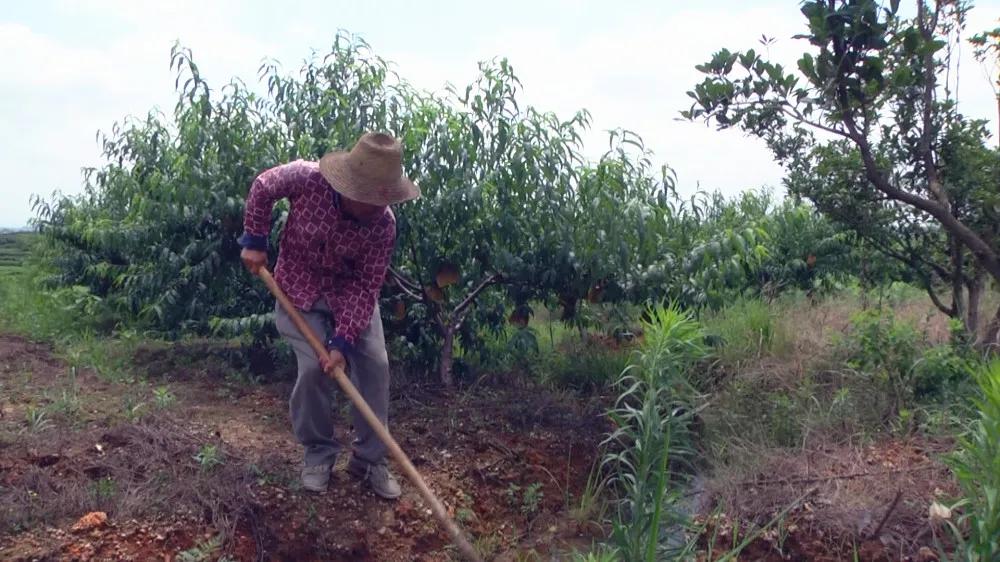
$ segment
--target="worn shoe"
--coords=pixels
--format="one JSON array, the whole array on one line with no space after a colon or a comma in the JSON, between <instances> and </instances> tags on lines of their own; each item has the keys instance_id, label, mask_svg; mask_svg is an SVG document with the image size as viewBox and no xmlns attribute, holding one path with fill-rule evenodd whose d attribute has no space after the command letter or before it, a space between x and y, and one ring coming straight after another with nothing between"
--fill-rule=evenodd
<instances>
[{"instance_id":1,"label":"worn shoe","mask_svg":"<svg viewBox=\"0 0 1000 562\"><path fill-rule=\"evenodd\" d=\"M393 474L389 471L386 463L369 463L353 455L347 466L347 471L352 475L366 482L375 494L385 499L393 500L399 498L401 494L401 487Z\"/></svg>"},{"instance_id":2,"label":"worn shoe","mask_svg":"<svg viewBox=\"0 0 1000 562\"><path fill-rule=\"evenodd\" d=\"M306 490L321 493L327 490L331 472L331 465L327 464L321 464L319 465L307 466L302 468L301 473L302 486Z\"/></svg>"}]
</instances>

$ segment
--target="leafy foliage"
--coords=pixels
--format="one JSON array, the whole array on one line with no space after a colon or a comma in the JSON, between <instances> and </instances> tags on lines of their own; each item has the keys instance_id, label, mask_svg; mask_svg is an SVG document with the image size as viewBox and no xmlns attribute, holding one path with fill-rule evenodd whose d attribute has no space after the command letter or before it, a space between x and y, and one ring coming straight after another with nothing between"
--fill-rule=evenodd
<instances>
[{"instance_id":1,"label":"leafy foliage","mask_svg":"<svg viewBox=\"0 0 1000 562\"><path fill-rule=\"evenodd\" d=\"M984 275L1000 280L1000 249L996 230L997 164L1000 154L984 145L987 137L983 124L960 115L944 83L944 100L939 99L939 77L950 64L949 37L963 28L968 2L918 2L915 18L899 16L899 1L883 6L873 0L805 1L801 8L809 31L797 37L808 41L811 49L801 55L795 72L764 59L758 52L721 50L698 69L707 77L688 94L695 100L685 117L716 122L720 128L738 127L765 140L775 156L787 166L790 192L811 199L821 211L852 230L876 250L903 262L926 288L941 309L966 322L967 329L974 333ZM942 302L933 291L939 281L951 285L952 303Z\"/></svg>"}]
</instances>

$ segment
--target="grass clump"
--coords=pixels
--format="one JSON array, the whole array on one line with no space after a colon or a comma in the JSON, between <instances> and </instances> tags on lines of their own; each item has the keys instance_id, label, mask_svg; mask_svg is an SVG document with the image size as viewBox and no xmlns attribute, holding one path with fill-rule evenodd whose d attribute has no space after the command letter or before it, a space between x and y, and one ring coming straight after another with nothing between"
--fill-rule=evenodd
<instances>
[{"instance_id":1,"label":"grass clump","mask_svg":"<svg viewBox=\"0 0 1000 562\"><path fill-rule=\"evenodd\" d=\"M740 299L731 305L713 313L706 314L703 321L708 339L715 349L714 355L723 367L733 371L737 370L748 362L758 360L765 356L781 356L790 349L790 341L784 325L778 321L778 313L775 308L760 299Z\"/></svg>"}]
</instances>

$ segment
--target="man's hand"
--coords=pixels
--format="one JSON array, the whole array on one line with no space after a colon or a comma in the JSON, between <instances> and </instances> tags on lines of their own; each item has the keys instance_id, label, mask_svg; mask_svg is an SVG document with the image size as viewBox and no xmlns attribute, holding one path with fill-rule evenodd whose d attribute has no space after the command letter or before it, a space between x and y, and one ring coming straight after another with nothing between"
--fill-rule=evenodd
<instances>
[{"instance_id":1,"label":"man's hand","mask_svg":"<svg viewBox=\"0 0 1000 562\"><path fill-rule=\"evenodd\" d=\"M323 371L328 374L333 374L336 368L346 369L346 361L342 353L336 349L329 350L329 355L321 358L320 361Z\"/></svg>"},{"instance_id":2,"label":"man's hand","mask_svg":"<svg viewBox=\"0 0 1000 562\"><path fill-rule=\"evenodd\" d=\"M267 254L265 251L253 250L245 247L241 252L240 256L243 263L249 272L255 275L257 275L260 269L267 266Z\"/></svg>"}]
</instances>

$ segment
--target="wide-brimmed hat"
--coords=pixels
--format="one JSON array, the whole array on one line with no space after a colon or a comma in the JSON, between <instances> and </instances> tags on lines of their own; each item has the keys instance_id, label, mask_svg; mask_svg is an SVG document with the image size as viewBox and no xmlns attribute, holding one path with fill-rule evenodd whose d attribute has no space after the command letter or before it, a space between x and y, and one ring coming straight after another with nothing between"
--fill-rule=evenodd
<instances>
[{"instance_id":1,"label":"wide-brimmed hat","mask_svg":"<svg viewBox=\"0 0 1000 562\"><path fill-rule=\"evenodd\" d=\"M399 203L420 197L420 188L403 174L402 161L402 148L400 142L392 136L387 134L369 132L364 134L350 151L332 151L321 158L319 166L321 173L334 190L350 199L368 204L385 206Z\"/></svg>"}]
</instances>

